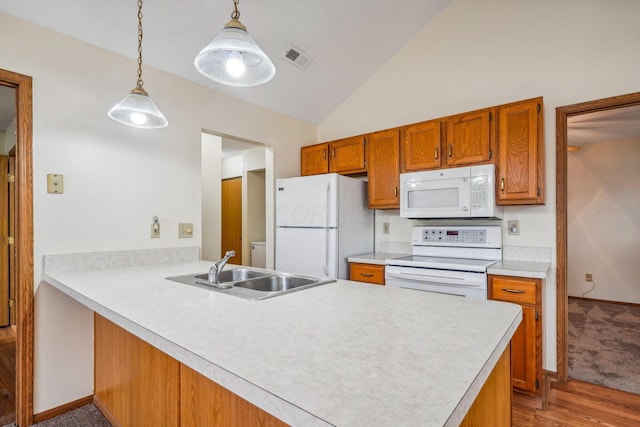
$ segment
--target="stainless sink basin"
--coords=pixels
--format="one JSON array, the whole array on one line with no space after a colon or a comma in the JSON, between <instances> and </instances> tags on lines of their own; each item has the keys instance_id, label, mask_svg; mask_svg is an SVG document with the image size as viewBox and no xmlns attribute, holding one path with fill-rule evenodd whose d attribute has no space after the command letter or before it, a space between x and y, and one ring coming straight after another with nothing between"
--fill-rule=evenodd
<instances>
[{"instance_id":1,"label":"stainless sink basin","mask_svg":"<svg viewBox=\"0 0 640 427\"><path fill-rule=\"evenodd\" d=\"M235 284L235 286L249 289L264 292L276 292L289 290L312 284L318 281L317 279L294 276L289 275L279 274L280 275L275 275L263 277L251 280L246 280Z\"/></svg>"},{"instance_id":2,"label":"stainless sink basin","mask_svg":"<svg viewBox=\"0 0 640 427\"><path fill-rule=\"evenodd\" d=\"M220 282L236 282L254 278L262 277L270 275L269 273L252 270L244 268L236 268L234 269L224 270L219 274L219 278ZM203 280L208 283L208 274L200 274L195 276L198 280Z\"/></svg>"},{"instance_id":3,"label":"stainless sink basin","mask_svg":"<svg viewBox=\"0 0 640 427\"><path fill-rule=\"evenodd\" d=\"M333 282L335 280L275 272L268 272L242 268L235 268L223 271L219 275L220 283L214 283L208 282L208 273L166 277L166 279L194 286L207 288L214 291L252 300L260 300L277 296Z\"/></svg>"}]
</instances>

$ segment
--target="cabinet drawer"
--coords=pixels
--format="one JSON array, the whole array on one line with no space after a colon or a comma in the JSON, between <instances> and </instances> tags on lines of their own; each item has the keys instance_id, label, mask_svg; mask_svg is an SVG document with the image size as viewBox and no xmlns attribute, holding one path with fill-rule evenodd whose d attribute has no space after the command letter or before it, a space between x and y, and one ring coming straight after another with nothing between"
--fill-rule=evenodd
<instances>
[{"instance_id":1,"label":"cabinet drawer","mask_svg":"<svg viewBox=\"0 0 640 427\"><path fill-rule=\"evenodd\" d=\"M536 289L537 279L518 279L506 277L494 276L490 278L491 286L491 299L499 300L518 303L536 305Z\"/></svg>"},{"instance_id":2,"label":"cabinet drawer","mask_svg":"<svg viewBox=\"0 0 640 427\"><path fill-rule=\"evenodd\" d=\"M350 263L350 280L370 283L375 284L384 285L385 275L384 271L385 265L379 265L356 263Z\"/></svg>"}]
</instances>

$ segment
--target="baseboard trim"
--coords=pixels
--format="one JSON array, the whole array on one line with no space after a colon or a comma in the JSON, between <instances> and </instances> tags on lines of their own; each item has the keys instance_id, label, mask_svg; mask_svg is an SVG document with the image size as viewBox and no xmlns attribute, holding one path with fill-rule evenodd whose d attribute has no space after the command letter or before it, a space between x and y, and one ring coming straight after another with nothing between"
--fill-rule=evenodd
<instances>
[{"instance_id":1,"label":"baseboard trim","mask_svg":"<svg viewBox=\"0 0 640 427\"><path fill-rule=\"evenodd\" d=\"M104 403L100 399L97 395L93 395L93 402L95 405L102 413L107 419L113 427L121 427L120 421L112 414Z\"/></svg>"},{"instance_id":2,"label":"baseboard trim","mask_svg":"<svg viewBox=\"0 0 640 427\"><path fill-rule=\"evenodd\" d=\"M91 395L82 398L50 409L33 415L33 422L36 423L44 421L78 408L94 402L94 397Z\"/></svg>"},{"instance_id":3,"label":"baseboard trim","mask_svg":"<svg viewBox=\"0 0 640 427\"><path fill-rule=\"evenodd\" d=\"M625 302L621 301L607 300L590 298L573 296L568 296L568 298L587 301L605 303L606 303L629 306L640 308L640 303Z\"/></svg>"}]
</instances>

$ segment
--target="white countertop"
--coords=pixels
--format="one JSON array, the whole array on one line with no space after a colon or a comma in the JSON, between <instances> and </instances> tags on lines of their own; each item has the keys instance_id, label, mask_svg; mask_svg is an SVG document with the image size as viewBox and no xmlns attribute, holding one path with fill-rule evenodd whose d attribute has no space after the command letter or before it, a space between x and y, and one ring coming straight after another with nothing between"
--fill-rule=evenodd
<instances>
[{"instance_id":1,"label":"white countertop","mask_svg":"<svg viewBox=\"0 0 640 427\"><path fill-rule=\"evenodd\" d=\"M210 290L165 280L166 276L205 272L212 263L196 261L81 271L48 271L45 266L44 280L91 309L223 386L293 426L380 426L403 425L438 426L459 424L505 348L521 319L520 306L492 301L478 301L454 296L341 281L261 301L249 301Z\"/></svg>"},{"instance_id":2,"label":"white countertop","mask_svg":"<svg viewBox=\"0 0 640 427\"><path fill-rule=\"evenodd\" d=\"M348 257L347 261L350 262L381 265L385 265L385 260L388 259L400 258L401 257L410 256L411 254L396 253L376 252L377 253L372 253L353 256Z\"/></svg>"},{"instance_id":3,"label":"white countertop","mask_svg":"<svg viewBox=\"0 0 640 427\"><path fill-rule=\"evenodd\" d=\"M503 260L487 268L487 273L491 275L516 276L519 277L535 278L546 279L548 271L550 267L550 263L546 262L525 261L513 260Z\"/></svg>"}]
</instances>

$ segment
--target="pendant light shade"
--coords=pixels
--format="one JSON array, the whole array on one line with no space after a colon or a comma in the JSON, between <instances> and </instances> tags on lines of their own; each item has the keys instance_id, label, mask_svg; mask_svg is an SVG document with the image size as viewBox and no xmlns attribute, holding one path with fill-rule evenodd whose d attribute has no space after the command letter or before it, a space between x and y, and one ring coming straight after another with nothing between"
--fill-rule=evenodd
<instances>
[{"instance_id":1,"label":"pendant light shade","mask_svg":"<svg viewBox=\"0 0 640 427\"><path fill-rule=\"evenodd\" d=\"M136 86L125 98L109 110L108 116L114 120L126 125L139 128L149 129L166 127L168 124L167 120L143 88L142 73L142 0L138 0L138 78Z\"/></svg>"},{"instance_id":2,"label":"pendant light shade","mask_svg":"<svg viewBox=\"0 0 640 427\"><path fill-rule=\"evenodd\" d=\"M123 124L130 126L149 129L166 127L168 123L166 119L152 100L144 90L140 90L136 88L108 112L109 117Z\"/></svg>"},{"instance_id":3,"label":"pendant light shade","mask_svg":"<svg viewBox=\"0 0 640 427\"><path fill-rule=\"evenodd\" d=\"M201 74L219 83L231 86L242 87L248 87L260 85L268 82L274 77L276 72L274 64L260 48L247 31L246 27L238 20L240 14L237 8L238 0L234 0L235 9L231 16L232 20L226 24L224 28L195 58L194 65Z\"/></svg>"}]
</instances>

